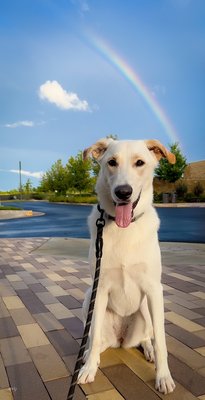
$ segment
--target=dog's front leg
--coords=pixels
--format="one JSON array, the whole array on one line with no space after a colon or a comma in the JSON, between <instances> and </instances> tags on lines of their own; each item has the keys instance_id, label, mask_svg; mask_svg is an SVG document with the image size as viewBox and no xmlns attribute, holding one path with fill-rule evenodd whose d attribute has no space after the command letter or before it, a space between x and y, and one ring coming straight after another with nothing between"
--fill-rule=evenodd
<instances>
[{"instance_id":1,"label":"dog's front leg","mask_svg":"<svg viewBox=\"0 0 205 400\"><path fill-rule=\"evenodd\" d=\"M153 324L154 338L155 362L156 366L156 389L165 394L170 393L174 390L175 386L174 382L170 373L167 360L167 350L165 338L164 319L163 291L162 285L157 284L153 286L152 284L148 294L147 292L148 303L150 310L152 320Z\"/></svg>"},{"instance_id":2,"label":"dog's front leg","mask_svg":"<svg viewBox=\"0 0 205 400\"><path fill-rule=\"evenodd\" d=\"M86 362L79 372L78 381L81 384L93 382L95 377L100 359L100 355L102 340L102 329L106 311L108 300L108 293L103 286L99 286L96 298L93 316L92 318L90 339L89 344L88 355L86 358Z\"/></svg>"}]
</instances>

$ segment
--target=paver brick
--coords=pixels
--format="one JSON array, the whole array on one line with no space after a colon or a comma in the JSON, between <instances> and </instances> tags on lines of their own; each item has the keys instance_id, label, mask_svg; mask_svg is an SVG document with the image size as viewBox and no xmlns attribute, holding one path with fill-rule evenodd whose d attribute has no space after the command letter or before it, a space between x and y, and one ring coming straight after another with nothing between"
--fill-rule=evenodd
<instances>
[{"instance_id":1,"label":"paver brick","mask_svg":"<svg viewBox=\"0 0 205 400\"><path fill-rule=\"evenodd\" d=\"M22 325L26 325L35 323L35 321L30 312L25 308L22 308L18 309L14 309L10 310L10 313L13 320L17 326Z\"/></svg>"},{"instance_id":2,"label":"paver brick","mask_svg":"<svg viewBox=\"0 0 205 400\"><path fill-rule=\"evenodd\" d=\"M205 392L205 381L204 376L201 375L187 365L185 364L177 358L170 354L169 357L169 365L172 372L173 378L175 379L188 390L192 392L195 396L199 396L204 394Z\"/></svg>"},{"instance_id":3,"label":"paver brick","mask_svg":"<svg viewBox=\"0 0 205 400\"><path fill-rule=\"evenodd\" d=\"M192 292L191 294L201 299L205 299L205 292L198 291L196 292Z\"/></svg>"},{"instance_id":4,"label":"paver brick","mask_svg":"<svg viewBox=\"0 0 205 400\"><path fill-rule=\"evenodd\" d=\"M61 287L58 285L54 285L52 286L48 286L48 290L52 295L57 297L58 296L67 296L67 292Z\"/></svg>"},{"instance_id":5,"label":"paver brick","mask_svg":"<svg viewBox=\"0 0 205 400\"><path fill-rule=\"evenodd\" d=\"M0 390L3 389L5 389L9 387L8 377L7 376L5 368L1 354L0 355Z\"/></svg>"},{"instance_id":6,"label":"paver brick","mask_svg":"<svg viewBox=\"0 0 205 400\"><path fill-rule=\"evenodd\" d=\"M33 363L22 363L24 364L13 365L7 367L7 371L9 378L10 383L12 388L14 400L26 400L31 399L50 400L50 397Z\"/></svg>"},{"instance_id":7,"label":"paver brick","mask_svg":"<svg viewBox=\"0 0 205 400\"><path fill-rule=\"evenodd\" d=\"M46 305L46 308L58 319L68 318L73 317L73 316L72 312L63 305L64 304L58 303L54 303L56 304L52 304Z\"/></svg>"},{"instance_id":8,"label":"paver brick","mask_svg":"<svg viewBox=\"0 0 205 400\"><path fill-rule=\"evenodd\" d=\"M171 311L173 311L179 315L180 315L190 320L194 320L201 318L202 318L202 316L196 312L196 309L192 310L190 310L180 305L173 303L166 303L166 308ZM195 322L197 321L193 321ZM199 323L200 325L200 322Z\"/></svg>"},{"instance_id":9,"label":"paver brick","mask_svg":"<svg viewBox=\"0 0 205 400\"><path fill-rule=\"evenodd\" d=\"M18 326L18 329L21 336L27 348L45 345L49 344L49 342L46 336L43 332L42 330L37 323L33 323L35 324L24 325Z\"/></svg>"},{"instance_id":10,"label":"paver brick","mask_svg":"<svg viewBox=\"0 0 205 400\"><path fill-rule=\"evenodd\" d=\"M15 365L24 363L32 361L27 350L20 336L15 336L17 337L1 339L0 342L0 348L4 363L5 366L7 367L11 365Z\"/></svg>"},{"instance_id":11,"label":"paver brick","mask_svg":"<svg viewBox=\"0 0 205 400\"><path fill-rule=\"evenodd\" d=\"M0 299L0 318L6 317L10 317L10 313L8 311L7 306L6 308L5 304L1 298Z\"/></svg>"},{"instance_id":12,"label":"paver brick","mask_svg":"<svg viewBox=\"0 0 205 400\"><path fill-rule=\"evenodd\" d=\"M126 366L131 370L140 378L145 382L147 382L155 377L155 368L153 363L148 363L145 359L144 355L139 351L135 349L129 349L127 350L123 349L119 349L118 353L117 351L117 355L120 359L122 363L122 360Z\"/></svg>"},{"instance_id":13,"label":"paver brick","mask_svg":"<svg viewBox=\"0 0 205 400\"><path fill-rule=\"evenodd\" d=\"M39 283L33 283L35 284L30 284L28 285L29 287L32 291L32 292L37 293L41 292L45 292L45 288Z\"/></svg>"},{"instance_id":14,"label":"paver brick","mask_svg":"<svg viewBox=\"0 0 205 400\"><path fill-rule=\"evenodd\" d=\"M56 331L48 332L46 334L49 340L53 345L58 352L62 357L68 355L77 354L79 350L79 345L66 330L60 330Z\"/></svg>"},{"instance_id":15,"label":"paver brick","mask_svg":"<svg viewBox=\"0 0 205 400\"><path fill-rule=\"evenodd\" d=\"M113 389L113 386L110 381L103 372L99 369L98 368L94 382L88 384L80 385L83 390L85 393L87 395L95 393L102 392L112 389Z\"/></svg>"},{"instance_id":16,"label":"paver brick","mask_svg":"<svg viewBox=\"0 0 205 400\"><path fill-rule=\"evenodd\" d=\"M6 388L4 389L0 389L0 400L13 400L13 397L12 392L10 388Z\"/></svg>"},{"instance_id":17,"label":"paver brick","mask_svg":"<svg viewBox=\"0 0 205 400\"><path fill-rule=\"evenodd\" d=\"M81 303L72 296L69 295L65 296L61 296L56 298L65 306L70 309L74 309L83 307L82 306Z\"/></svg>"},{"instance_id":18,"label":"paver brick","mask_svg":"<svg viewBox=\"0 0 205 400\"><path fill-rule=\"evenodd\" d=\"M171 323L166 325L166 332L173 337L193 349L197 347L200 347L205 345L205 336L204 339L197 336L196 332L189 332L186 330L178 326Z\"/></svg>"},{"instance_id":19,"label":"paver brick","mask_svg":"<svg viewBox=\"0 0 205 400\"><path fill-rule=\"evenodd\" d=\"M29 352L36 367L44 382L46 381L50 381L51 380L69 376L69 372L66 368L64 363L54 348L51 344L47 344L49 345L34 347L29 349Z\"/></svg>"},{"instance_id":20,"label":"paver brick","mask_svg":"<svg viewBox=\"0 0 205 400\"><path fill-rule=\"evenodd\" d=\"M69 378L63 378L50 381L45 383L47 389L49 394L50 395L52 400L66 400L71 380L71 378L67 377ZM86 400L86 397L80 387L77 384L74 395L73 400Z\"/></svg>"},{"instance_id":21,"label":"paver brick","mask_svg":"<svg viewBox=\"0 0 205 400\"><path fill-rule=\"evenodd\" d=\"M168 350L168 351L176 357L181 361L189 366L193 369L198 369L204 367L205 367L205 358L193 350L183 344L176 339L168 335L167 335L166 339Z\"/></svg>"},{"instance_id":22,"label":"paver brick","mask_svg":"<svg viewBox=\"0 0 205 400\"><path fill-rule=\"evenodd\" d=\"M179 315L174 312L166 312L165 314L165 318L169 321L185 329L190 332L194 332L199 331L204 328L203 327L203 326L196 323L192 321L190 321L186 318L183 317Z\"/></svg>"},{"instance_id":23,"label":"paver brick","mask_svg":"<svg viewBox=\"0 0 205 400\"><path fill-rule=\"evenodd\" d=\"M10 337L16 336L18 335L18 331L15 324L14 323L11 317L0 318L0 339Z\"/></svg>"},{"instance_id":24,"label":"paver brick","mask_svg":"<svg viewBox=\"0 0 205 400\"><path fill-rule=\"evenodd\" d=\"M204 356L205 356L205 346L197 348L195 348L195 352L196 351L200 354ZM205 370L205 367L204 368Z\"/></svg>"},{"instance_id":25,"label":"paver brick","mask_svg":"<svg viewBox=\"0 0 205 400\"><path fill-rule=\"evenodd\" d=\"M72 318L61 319L59 320L61 323L72 336L76 339L82 338L83 334L84 328L82 321L76 317L72 317Z\"/></svg>"},{"instance_id":26,"label":"paver brick","mask_svg":"<svg viewBox=\"0 0 205 400\"><path fill-rule=\"evenodd\" d=\"M8 297L3 297L3 300L8 310L16 309L25 308L25 307L21 300L18 296L6 296Z\"/></svg>"},{"instance_id":27,"label":"paver brick","mask_svg":"<svg viewBox=\"0 0 205 400\"><path fill-rule=\"evenodd\" d=\"M6 279L7 278L9 282L15 282L22 281L22 278L16 274L9 274L11 275L6 275Z\"/></svg>"},{"instance_id":28,"label":"paver brick","mask_svg":"<svg viewBox=\"0 0 205 400\"><path fill-rule=\"evenodd\" d=\"M104 368L102 370L109 379L113 386L118 388L118 390L125 399L136 400L137 395L140 393L140 400L159 400L159 396L153 391L132 371L124 364L119 364L121 365L117 365Z\"/></svg>"},{"instance_id":29,"label":"paver brick","mask_svg":"<svg viewBox=\"0 0 205 400\"><path fill-rule=\"evenodd\" d=\"M34 314L34 316L38 324L40 325L44 332L52 331L62 329L64 329L64 326L49 312L45 313L39 314Z\"/></svg>"},{"instance_id":30,"label":"paver brick","mask_svg":"<svg viewBox=\"0 0 205 400\"><path fill-rule=\"evenodd\" d=\"M205 317L198 319L196 319L196 323L201 323L199 324L203 327L205 327Z\"/></svg>"},{"instance_id":31,"label":"paver brick","mask_svg":"<svg viewBox=\"0 0 205 400\"><path fill-rule=\"evenodd\" d=\"M26 290L21 290L17 291L17 292L23 303L27 308L30 312L34 314L39 313L47 312L47 310L45 306L33 292L29 289L24 289Z\"/></svg>"},{"instance_id":32,"label":"paver brick","mask_svg":"<svg viewBox=\"0 0 205 400\"><path fill-rule=\"evenodd\" d=\"M51 293L47 292L49 291L45 292L45 287L43 292L40 292L36 293L36 295L44 305L49 304L59 303L58 302L58 301L55 296L54 297Z\"/></svg>"},{"instance_id":33,"label":"paver brick","mask_svg":"<svg viewBox=\"0 0 205 400\"><path fill-rule=\"evenodd\" d=\"M113 389L112 390L104 391L101 393L92 394L87 396L87 399L90 400L122 400L125 398L121 396L117 390Z\"/></svg>"}]
</instances>

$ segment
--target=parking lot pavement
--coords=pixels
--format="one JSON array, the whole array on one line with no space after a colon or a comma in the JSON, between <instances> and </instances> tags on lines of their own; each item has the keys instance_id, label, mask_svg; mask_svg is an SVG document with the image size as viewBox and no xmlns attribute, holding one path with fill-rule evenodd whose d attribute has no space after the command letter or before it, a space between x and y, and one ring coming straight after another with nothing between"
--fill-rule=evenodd
<instances>
[{"instance_id":1,"label":"parking lot pavement","mask_svg":"<svg viewBox=\"0 0 205 400\"><path fill-rule=\"evenodd\" d=\"M81 310L84 293L91 282L87 263L85 258L58 252L45 251L49 239L0 239L0 351L0 400L66 400L67 393L83 329ZM205 248L182 245L181 251L179 244L163 244L162 253L165 264L163 275L167 340L170 368L177 385L175 392L167 396L166 399L179 400L205 399L205 261L202 256ZM94 383L77 387L74 399L105 400L137 400L155 400L166 398L154 390L154 365L145 361L141 352L136 349L110 349L101 355L100 368ZM183 259L183 252L187 255ZM177 253L180 257L178 263Z\"/></svg>"}]
</instances>

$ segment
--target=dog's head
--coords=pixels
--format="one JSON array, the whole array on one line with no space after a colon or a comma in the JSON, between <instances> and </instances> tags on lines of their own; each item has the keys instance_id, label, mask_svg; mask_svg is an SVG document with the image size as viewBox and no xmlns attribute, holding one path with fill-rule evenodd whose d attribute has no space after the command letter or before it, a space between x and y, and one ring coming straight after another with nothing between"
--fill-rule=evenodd
<instances>
[{"instance_id":1,"label":"dog's head","mask_svg":"<svg viewBox=\"0 0 205 400\"><path fill-rule=\"evenodd\" d=\"M97 192L100 197L100 187L102 183L108 189L110 198L115 206L115 219L117 224L122 227L128 226L132 218L133 209L140 200L141 193L146 190L151 183L153 178L153 172L159 160L163 157L173 164L175 163L175 155L173 154L157 140L118 141L110 139L102 139L84 151L85 159L89 154L100 163L101 169L97 185Z\"/></svg>"}]
</instances>

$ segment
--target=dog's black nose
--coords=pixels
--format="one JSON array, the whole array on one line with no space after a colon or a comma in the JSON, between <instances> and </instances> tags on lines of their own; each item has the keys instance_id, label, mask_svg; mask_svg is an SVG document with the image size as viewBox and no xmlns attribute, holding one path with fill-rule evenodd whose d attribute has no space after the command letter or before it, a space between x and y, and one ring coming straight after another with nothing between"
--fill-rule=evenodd
<instances>
[{"instance_id":1,"label":"dog's black nose","mask_svg":"<svg viewBox=\"0 0 205 400\"><path fill-rule=\"evenodd\" d=\"M120 200L124 200L125 201L129 200L130 196L131 196L132 192L133 191L131 186L127 184L123 185L121 185L116 187L115 190L115 194Z\"/></svg>"}]
</instances>

